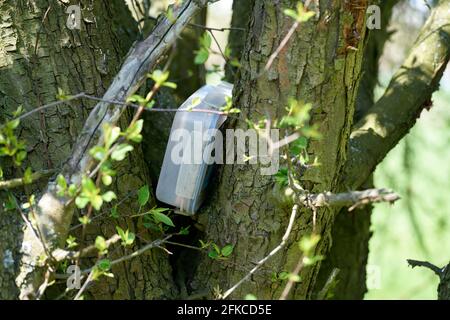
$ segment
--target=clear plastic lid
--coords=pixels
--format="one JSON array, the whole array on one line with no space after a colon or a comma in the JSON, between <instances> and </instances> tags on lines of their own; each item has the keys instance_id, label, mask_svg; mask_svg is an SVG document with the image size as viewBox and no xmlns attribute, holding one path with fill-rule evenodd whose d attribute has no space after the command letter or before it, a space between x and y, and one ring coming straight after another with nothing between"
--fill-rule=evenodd
<instances>
[{"instance_id":1,"label":"clear plastic lid","mask_svg":"<svg viewBox=\"0 0 450 320\"><path fill-rule=\"evenodd\" d=\"M188 98L179 108L173 122L156 191L156 196L159 201L169 204L178 208L184 213L192 215L196 212L205 198L205 193L212 170L213 159L211 157L210 149L215 140L216 131L226 120L226 115L217 113L226 103L226 96L231 98L233 85L222 81L219 85L205 85Z\"/></svg>"}]
</instances>

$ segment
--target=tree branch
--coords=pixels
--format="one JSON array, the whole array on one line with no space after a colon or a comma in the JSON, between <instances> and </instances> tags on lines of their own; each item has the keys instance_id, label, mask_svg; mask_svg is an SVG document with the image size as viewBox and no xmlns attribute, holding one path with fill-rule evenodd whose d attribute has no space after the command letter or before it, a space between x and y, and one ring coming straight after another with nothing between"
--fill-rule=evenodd
<instances>
[{"instance_id":1,"label":"tree branch","mask_svg":"<svg viewBox=\"0 0 450 320\"><path fill-rule=\"evenodd\" d=\"M356 189L360 187L386 155L408 132L415 123L423 109L431 106L430 101L431 95L437 88L450 57L450 16L448 12L450 8L450 0L443 0L432 12L421 32L408 57L400 69L394 76L383 96L365 115L355 126L350 139L348 160L345 168L344 185L350 189Z\"/></svg>"},{"instance_id":2,"label":"tree branch","mask_svg":"<svg viewBox=\"0 0 450 320\"><path fill-rule=\"evenodd\" d=\"M22 186L26 184L24 180L24 178L16 178L14 179L7 180L3 181L0 181L0 190L3 190L16 188ZM30 177L30 182L28 183L33 183L41 179L50 177L52 175L57 171L54 170L42 170L44 171L40 171L32 173Z\"/></svg>"},{"instance_id":3,"label":"tree branch","mask_svg":"<svg viewBox=\"0 0 450 320\"><path fill-rule=\"evenodd\" d=\"M412 268L417 267L423 267L427 268L431 270L437 275L441 278L443 273L443 268L440 268L430 263L431 262L412 260L413 259L408 259L407 261L410 267L411 266Z\"/></svg>"},{"instance_id":4,"label":"tree branch","mask_svg":"<svg viewBox=\"0 0 450 320\"><path fill-rule=\"evenodd\" d=\"M208 0L187 0L181 5L173 9L174 20L162 19L155 27L152 33L143 41L135 45L130 51L119 72L102 99L109 100L124 101L137 90L144 81L149 70L155 67L161 57L172 45L193 16L208 3ZM92 167L93 162L88 152L90 148L101 141L101 133L102 125L106 123L114 124L119 120L123 107L119 105L111 105L105 102L99 102L90 114L76 143L71 156L61 172L70 183L79 184L82 176ZM58 196L56 190L56 183L52 180L48 185L46 190L38 202L37 209L36 222L43 232L44 240L49 249L53 250L63 245L69 229L73 213L73 201L69 206L65 206L68 199ZM41 244L32 231L27 228L24 233L23 247L27 248L27 252L23 252L21 264L22 266L16 281L20 291L19 298L24 299L33 298L42 282L44 269L35 263L44 252Z\"/></svg>"},{"instance_id":5,"label":"tree branch","mask_svg":"<svg viewBox=\"0 0 450 320\"><path fill-rule=\"evenodd\" d=\"M76 259L87 256L88 255L97 251L98 250L95 245L91 245L79 251L70 251L62 249L59 248L54 250L52 253L52 257L58 262L62 261L66 259ZM109 248L112 244L116 243L122 239L119 235L115 234L115 235L110 238L111 239L106 240L106 248Z\"/></svg>"},{"instance_id":6,"label":"tree branch","mask_svg":"<svg viewBox=\"0 0 450 320\"><path fill-rule=\"evenodd\" d=\"M354 191L346 193L339 193L335 194L328 192L318 194L314 194L306 196L300 199L307 205L316 207L331 206L343 207L350 206L349 211L369 203L386 202L392 203L400 199L398 195L391 191L384 189L369 189L362 191Z\"/></svg>"}]
</instances>

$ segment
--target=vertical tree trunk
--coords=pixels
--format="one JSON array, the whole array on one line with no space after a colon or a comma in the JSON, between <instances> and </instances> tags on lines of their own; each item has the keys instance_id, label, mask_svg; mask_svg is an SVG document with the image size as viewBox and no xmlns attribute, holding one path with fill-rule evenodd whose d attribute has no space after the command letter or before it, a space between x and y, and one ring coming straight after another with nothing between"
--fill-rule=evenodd
<instances>
[{"instance_id":1,"label":"vertical tree trunk","mask_svg":"<svg viewBox=\"0 0 450 320\"><path fill-rule=\"evenodd\" d=\"M82 11L81 30L69 30L66 26L67 15L65 1L30 0L26 1L0 1L0 92L0 121L4 122L20 104L28 111L55 100L59 87L69 94L82 92L101 97L118 70L122 60L133 40L129 35L136 34L135 25L123 1L80 1ZM58 169L68 157L74 142L93 104L88 101L78 100L66 105L35 114L21 124L21 137L27 141L29 154L25 164L36 170L52 168ZM91 296L97 298L154 298L171 296L171 269L165 254L156 250L114 268L115 279L101 283L90 290ZM21 244L23 222L16 211L8 211L2 206L0 212L0 298L9 299L17 297L19 287L27 285L14 278L19 269L26 267L19 265L20 257L27 249L26 244ZM138 147L136 152L120 165L114 187L120 199L131 195L119 208L119 213L124 216L133 212L135 200L134 191L149 181L147 168ZM118 224L138 232L132 222L122 218L108 223L100 219L87 229L86 240L92 243L94 234L103 233L106 237L115 232L114 225ZM5 178L20 177L22 173L2 162ZM24 190L14 190L19 202L26 200ZM0 192L1 204L8 195L6 192ZM39 185L27 191L39 194ZM148 238L145 230L142 238Z\"/></svg>"},{"instance_id":2,"label":"vertical tree trunk","mask_svg":"<svg viewBox=\"0 0 450 320\"><path fill-rule=\"evenodd\" d=\"M349 213L347 208L343 208L336 217L333 227L332 237L333 241L331 249L323 263L317 282L316 291L320 291L335 268L340 269L337 277L335 286L330 294L330 298L337 299L363 299L366 289L366 267L369 251L369 241L371 236L370 225L371 216L373 207L369 205ZM374 90L378 80L378 70L379 60L383 52L384 46L390 35L388 29L393 7L399 1L385 1L380 4L382 18L380 31L376 29L370 32L367 38L367 44L364 51L363 72L361 83L358 92L354 122L359 121L365 113L374 103ZM373 181L372 176L360 189L373 188Z\"/></svg>"},{"instance_id":3,"label":"vertical tree trunk","mask_svg":"<svg viewBox=\"0 0 450 320\"><path fill-rule=\"evenodd\" d=\"M281 118L290 97L314 104L311 122L319 124L323 138L319 141L312 141L308 147L308 153L319 160L322 165L306 171L302 178L301 184L312 192L335 191L340 189L339 178L345 158L348 138L352 123L361 68L362 51L365 35L364 21L367 2L362 0L357 4L341 1L321 1L319 8L314 5L309 8L318 12L316 17L301 26L277 58L268 72L262 74L265 64L293 24L293 20L283 15L283 9L295 7L296 1L276 1L261 0L255 2L249 34L243 54L241 73L234 91L234 105L242 110L242 118L248 117L253 121L259 121L259 114L269 113L272 118ZM207 257L201 258L197 267L197 276L189 283L193 291L206 287L216 292L226 290L239 280L253 267L255 262L265 256L279 243L286 228L290 212L290 204L276 199L283 198L277 190L272 176L261 176L257 166L245 165L225 165L218 180L218 186L211 200L201 214L200 219L206 227L204 237L222 246L230 243L235 245L233 256L227 261L213 261ZM281 282L271 282L271 273L293 270L300 256L297 241L312 232L312 211L304 209L299 214L287 246L257 274L234 292L232 298L241 298L250 292L262 299L278 298L285 284ZM326 254L331 244L331 228L336 212L332 209L322 209L318 212L316 229L323 237L317 248L317 254ZM320 263L313 267L304 269L301 275L302 280L292 293L291 298L311 298ZM245 127L242 122L236 122L237 127ZM355 31L360 38L352 37Z\"/></svg>"},{"instance_id":4,"label":"vertical tree trunk","mask_svg":"<svg viewBox=\"0 0 450 320\"><path fill-rule=\"evenodd\" d=\"M228 46L231 52L231 56L239 60L240 60L244 48L245 42L247 35L246 29L248 29L252 14L253 7L255 2L254 0L249 0L245 1L233 1L232 12L232 18L231 25L232 29L230 31L228 39ZM234 67L229 63L227 63L225 69L225 75L228 82L235 82L236 74L239 70L238 68Z\"/></svg>"}]
</instances>

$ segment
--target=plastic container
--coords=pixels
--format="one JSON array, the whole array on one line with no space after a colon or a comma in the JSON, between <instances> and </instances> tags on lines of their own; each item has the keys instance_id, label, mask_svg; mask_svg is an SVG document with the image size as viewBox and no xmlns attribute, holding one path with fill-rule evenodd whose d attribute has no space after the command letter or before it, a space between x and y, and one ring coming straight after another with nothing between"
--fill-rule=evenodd
<instances>
[{"instance_id":1,"label":"plastic container","mask_svg":"<svg viewBox=\"0 0 450 320\"><path fill-rule=\"evenodd\" d=\"M188 98L178 109L183 112L177 112L174 119L161 170L156 191L156 196L159 201L179 208L182 214L193 215L199 208L205 199L207 187L214 164L214 160L207 148L214 144L217 129L226 121L226 115L214 113L189 111L187 110L208 110L219 111L226 103L226 96L231 98L233 86L225 81L217 85L205 85Z\"/></svg>"}]
</instances>

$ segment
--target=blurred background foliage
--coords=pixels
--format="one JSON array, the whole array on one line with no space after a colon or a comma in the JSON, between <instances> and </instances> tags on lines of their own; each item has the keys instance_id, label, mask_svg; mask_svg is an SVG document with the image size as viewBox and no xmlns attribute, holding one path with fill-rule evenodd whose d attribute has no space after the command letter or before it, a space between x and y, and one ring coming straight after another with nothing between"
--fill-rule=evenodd
<instances>
[{"instance_id":1,"label":"blurred background foliage","mask_svg":"<svg viewBox=\"0 0 450 320\"><path fill-rule=\"evenodd\" d=\"M440 90L433 95L433 106L430 111L424 111L413 130L389 154L375 172L375 184L379 187L388 187L399 193L402 199L393 206L379 205L375 207L372 218L372 227L373 235L371 241L368 268L368 281L369 291L366 295L366 299L436 299L437 295L438 277L426 269L412 269L406 264L406 259L426 260L440 267L450 263L450 203L449 199L450 183L450 86L449 67L446 74L442 80ZM386 47L380 66L380 84L376 91L378 96L382 93L392 74L399 66L413 43L424 20L429 12L424 1L404 1L395 8L390 28L395 32Z\"/></svg>"},{"instance_id":2,"label":"blurred background foliage","mask_svg":"<svg viewBox=\"0 0 450 320\"><path fill-rule=\"evenodd\" d=\"M430 111L424 111L410 134L395 147L375 172L375 183L377 187L385 187L393 189L401 195L402 199L392 206L381 204L375 206L372 218L372 228L373 234L370 244L367 282L369 290L365 299L437 299L438 278L428 269L411 269L407 264L406 259L426 260L440 267L450 263L450 202L448 198L450 190L450 71L449 67L441 82L441 89L433 95L433 106ZM379 84L376 90L376 96L381 96L391 77L401 64L408 53L429 13L429 7L436 1L428 0L402 0L395 8L389 28L393 33L390 41L386 44L383 56L380 62ZM221 0L208 7L207 26L219 28L230 27L232 0ZM151 16L155 17L174 0L152 0ZM223 68L225 62L221 55L210 55L206 65L207 69ZM216 32L217 41L223 49L227 46L228 32ZM209 72L206 79L208 83L219 82L224 73ZM215 52L220 51L214 41L212 48ZM126 0L130 5L135 1L147 0Z\"/></svg>"}]
</instances>

